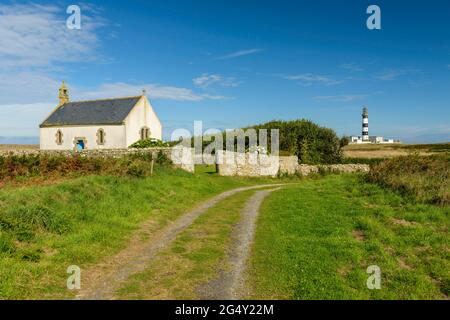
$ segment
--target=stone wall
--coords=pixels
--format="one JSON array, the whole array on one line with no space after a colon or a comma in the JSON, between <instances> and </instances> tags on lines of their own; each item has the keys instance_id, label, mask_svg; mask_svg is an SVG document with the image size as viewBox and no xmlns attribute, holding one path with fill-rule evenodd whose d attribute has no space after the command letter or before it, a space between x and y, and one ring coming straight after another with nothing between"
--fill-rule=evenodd
<instances>
[{"instance_id":1,"label":"stone wall","mask_svg":"<svg viewBox=\"0 0 450 320\"><path fill-rule=\"evenodd\" d=\"M298 157L296 156L280 156L279 159L279 173L282 174L286 174L291 175L296 173L298 165Z\"/></svg>"},{"instance_id":2,"label":"stone wall","mask_svg":"<svg viewBox=\"0 0 450 320\"><path fill-rule=\"evenodd\" d=\"M319 173L321 169L326 172L343 173L369 172L371 166L364 164L344 164L322 165L314 165L298 164L296 172L299 174L305 176L316 173Z\"/></svg>"},{"instance_id":3,"label":"stone wall","mask_svg":"<svg viewBox=\"0 0 450 320\"><path fill-rule=\"evenodd\" d=\"M282 157L252 153L251 154L247 153L246 154L227 151L217 152L217 166L219 175L226 176L247 176L251 177L266 176L274 177L281 173L294 174L299 159L296 156Z\"/></svg>"},{"instance_id":4,"label":"stone wall","mask_svg":"<svg viewBox=\"0 0 450 320\"><path fill-rule=\"evenodd\" d=\"M67 150L57 151L59 150L0 150L0 156L25 155L37 155L41 154L59 156L70 156L77 155L89 157L116 158L122 157L127 155L152 154L157 154L161 152L167 156L172 161L175 166L192 173L195 171L194 162L194 148L176 147L173 148L157 148L135 149L115 149L85 150L78 152Z\"/></svg>"},{"instance_id":5,"label":"stone wall","mask_svg":"<svg viewBox=\"0 0 450 320\"><path fill-rule=\"evenodd\" d=\"M252 154L240 154L233 152L223 151L218 153L217 158L218 163L217 165L219 175L226 176L247 176L251 177L266 176L274 177L280 174L286 174L290 175L297 174L305 176L322 171L342 173L367 172L370 170L369 165L361 164L346 164L324 165L314 165L298 164L298 158L295 156L272 156Z\"/></svg>"}]
</instances>

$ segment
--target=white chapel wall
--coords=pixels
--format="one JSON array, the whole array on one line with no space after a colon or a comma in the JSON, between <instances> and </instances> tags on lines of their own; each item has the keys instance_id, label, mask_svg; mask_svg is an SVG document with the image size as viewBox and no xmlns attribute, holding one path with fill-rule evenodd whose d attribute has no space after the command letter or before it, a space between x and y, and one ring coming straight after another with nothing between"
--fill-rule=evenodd
<instances>
[{"instance_id":1,"label":"white chapel wall","mask_svg":"<svg viewBox=\"0 0 450 320\"><path fill-rule=\"evenodd\" d=\"M110 149L127 148L126 142L125 125L107 126L95 125L97 126L79 126L57 127L40 128L40 150L73 150L75 146L74 141L75 138L86 138L86 149ZM104 130L105 134L105 141L104 145L97 144L97 133L100 128ZM56 142L56 135L58 130L61 130L62 134L62 144L58 145Z\"/></svg>"},{"instance_id":2,"label":"white chapel wall","mask_svg":"<svg viewBox=\"0 0 450 320\"><path fill-rule=\"evenodd\" d=\"M140 131L142 127L146 127L150 128L151 137L162 140L162 126L151 105L147 98L143 97L144 98L140 99L134 108L130 113L125 120L126 134L126 145L128 146L139 140L140 140Z\"/></svg>"}]
</instances>

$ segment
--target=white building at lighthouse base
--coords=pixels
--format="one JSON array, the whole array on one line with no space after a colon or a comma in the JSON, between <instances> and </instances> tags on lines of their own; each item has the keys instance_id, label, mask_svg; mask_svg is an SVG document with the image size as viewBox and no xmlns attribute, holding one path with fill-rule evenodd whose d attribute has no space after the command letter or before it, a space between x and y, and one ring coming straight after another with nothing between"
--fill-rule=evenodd
<instances>
[{"instance_id":1,"label":"white building at lighthouse base","mask_svg":"<svg viewBox=\"0 0 450 320\"><path fill-rule=\"evenodd\" d=\"M364 141L362 137L360 136L351 136L350 139L350 144L387 144L400 143L400 141L392 139L388 139L381 136L369 136L369 140Z\"/></svg>"}]
</instances>

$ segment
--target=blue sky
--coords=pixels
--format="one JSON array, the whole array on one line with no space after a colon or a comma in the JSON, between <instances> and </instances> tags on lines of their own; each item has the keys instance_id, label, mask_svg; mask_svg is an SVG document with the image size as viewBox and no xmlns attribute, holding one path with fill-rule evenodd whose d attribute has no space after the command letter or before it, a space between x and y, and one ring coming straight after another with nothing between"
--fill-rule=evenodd
<instances>
[{"instance_id":1,"label":"blue sky","mask_svg":"<svg viewBox=\"0 0 450 320\"><path fill-rule=\"evenodd\" d=\"M194 120L202 120L205 128L233 128L278 119L307 118L334 129L340 135L360 135L360 114L362 106L369 106L370 134L402 139L407 142L450 141L450 1L423 1L217 1L95 1L78 3L74 1L30 2L1 0L0 5L0 136L37 136L39 124L57 103L57 88L63 78L69 84L72 100L137 95L145 88L154 108L163 122L166 138L176 128L192 128ZM74 3L81 7L82 30L66 29L66 7ZM366 8L374 3L381 8L381 30L368 30Z\"/></svg>"}]
</instances>

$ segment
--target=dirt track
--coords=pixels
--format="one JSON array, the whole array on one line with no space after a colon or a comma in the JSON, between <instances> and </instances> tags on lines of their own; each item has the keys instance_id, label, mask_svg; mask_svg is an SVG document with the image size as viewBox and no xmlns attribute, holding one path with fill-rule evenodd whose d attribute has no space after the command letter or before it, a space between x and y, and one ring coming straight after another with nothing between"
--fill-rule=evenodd
<instances>
[{"instance_id":1,"label":"dirt track","mask_svg":"<svg viewBox=\"0 0 450 320\"><path fill-rule=\"evenodd\" d=\"M249 256L256 226L256 222L260 207L263 201L270 193L279 189L279 188L258 191L251 197L248 200L241 214L241 220L235 227L232 236L232 244L228 251L228 256L225 268L219 271L219 277L211 281L207 284L198 289L199 293L201 299L210 299L225 300L240 299L248 295L248 290L245 286L245 281L244 274L246 267L247 260Z\"/></svg>"},{"instance_id":2,"label":"dirt track","mask_svg":"<svg viewBox=\"0 0 450 320\"><path fill-rule=\"evenodd\" d=\"M180 217L174 222L151 236L148 240L144 241L139 240L131 241L130 245L115 256L100 264L86 270L82 270L82 288L76 298L79 299L114 299L115 292L123 283L127 279L132 275L139 272L144 271L149 262L154 258L156 254L166 247L185 229L194 222L195 219L221 201L239 192L255 189L280 186L282 184L267 184L254 186L238 188L224 192L208 200ZM244 221L240 223L242 230L239 231L240 237L244 239L239 250L248 250L248 237L252 237L254 226L254 219L258 211L252 211L256 206L258 207L262 200L271 190L265 190L259 192L251 198L244 212ZM242 261L243 256L230 256L230 261L235 263L239 267ZM233 284L237 281L240 272L237 272ZM243 233L247 231L250 232L246 238ZM146 224L142 224L144 229Z\"/></svg>"}]
</instances>

